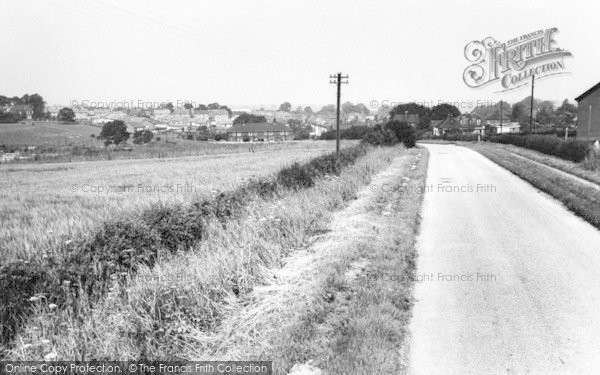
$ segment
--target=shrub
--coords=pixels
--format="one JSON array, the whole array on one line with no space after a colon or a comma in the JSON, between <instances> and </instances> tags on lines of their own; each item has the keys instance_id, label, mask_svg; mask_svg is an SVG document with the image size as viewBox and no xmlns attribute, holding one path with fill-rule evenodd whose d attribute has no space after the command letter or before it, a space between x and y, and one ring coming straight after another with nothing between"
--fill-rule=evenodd
<instances>
[{"instance_id":1,"label":"shrub","mask_svg":"<svg viewBox=\"0 0 600 375\"><path fill-rule=\"evenodd\" d=\"M344 129L340 129L340 139L347 139L360 140L364 138L367 134L371 132L373 128L366 126L354 126ZM324 140L332 140L336 139L336 135L337 131L334 129L322 133L319 139Z\"/></svg>"},{"instance_id":2,"label":"shrub","mask_svg":"<svg viewBox=\"0 0 600 375\"><path fill-rule=\"evenodd\" d=\"M201 240L202 236L203 223L201 217L194 214L194 211L189 210L179 205L169 206L161 204L156 205L144 211L141 216L143 223L154 231L159 237L161 246L173 252L180 250L186 250L190 248L194 242Z\"/></svg>"},{"instance_id":3,"label":"shrub","mask_svg":"<svg viewBox=\"0 0 600 375\"><path fill-rule=\"evenodd\" d=\"M414 128L409 124L405 122L392 121L385 124L385 129L388 129L394 132L398 140L404 144L407 148L411 148L415 146L416 142L416 132Z\"/></svg>"},{"instance_id":4,"label":"shrub","mask_svg":"<svg viewBox=\"0 0 600 375\"><path fill-rule=\"evenodd\" d=\"M281 170L277 176L277 182L281 185L287 188L297 190L301 188L305 188L314 186L313 173L311 173L310 168L302 165L296 162L289 167Z\"/></svg>"},{"instance_id":5,"label":"shrub","mask_svg":"<svg viewBox=\"0 0 600 375\"><path fill-rule=\"evenodd\" d=\"M52 277L40 264L21 261L17 261L8 264L0 268L0 287L2 291L2 302L0 305L0 334L2 339L0 341L4 344L11 340L15 334L25 318L30 312L33 306L32 302L30 298L37 294L41 293L48 289L47 286L52 284Z\"/></svg>"},{"instance_id":6,"label":"shrub","mask_svg":"<svg viewBox=\"0 0 600 375\"><path fill-rule=\"evenodd\" d=\"M63 277L68 279L73 284L78 284L82 291L94 300L99 298L107 292L115 277L122 277L129 273L137 273L138 265L142 264L152 267L157 259L161 238L148 227L132 220L105 223L95 235L81 245L71 249L66 258L66 271Z\"/></svg>"},{"instance_id":7,"label":"shrub","mask_svg":"<svg viewBox=\"0 0 600 375\"><path fill-rule=\"evenodd\" d=\"M384 136L382 132L377 130L373 130L363 136L362 142L376 146L380 146L384 145Z\"/></svg>"}]
</instances>

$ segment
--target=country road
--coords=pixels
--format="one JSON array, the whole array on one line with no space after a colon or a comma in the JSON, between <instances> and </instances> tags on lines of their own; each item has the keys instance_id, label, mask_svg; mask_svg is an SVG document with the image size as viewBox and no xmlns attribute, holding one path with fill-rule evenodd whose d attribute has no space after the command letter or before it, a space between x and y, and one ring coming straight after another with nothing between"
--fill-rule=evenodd
<instances>
[{"instance_id":1,"label":"country road","mask_svg":"<svg viewBox=\"0 0 600 375\"><path fill-rule=\"evenodd\" d=\"M556 201L474 151L453 145L424 144L430 153L427 187L423 203L421 230L418 240L417 282L415 292L416 301L409 329L409 374L600 374L600 232L573 214Z\"/></svg>"}]
</instances>

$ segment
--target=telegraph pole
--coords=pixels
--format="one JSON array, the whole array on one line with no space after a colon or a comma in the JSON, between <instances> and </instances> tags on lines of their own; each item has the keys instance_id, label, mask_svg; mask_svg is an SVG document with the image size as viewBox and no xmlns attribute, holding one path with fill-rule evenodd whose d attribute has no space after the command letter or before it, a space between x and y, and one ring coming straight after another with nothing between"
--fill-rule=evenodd
<instances>
[{"instance_id":1,"label":"telegraph pole","mask_svg":"<svg viewBox=\"0 0 600 375\"><path fill-rule=\"evenodd\" d=\"M338 73L330 76L330 84L337 84L337 99L336 122L336 157L340 158L339 157L340 149L340 110L341 88L341 84L348 84L348 75L342 77L342 73Z\"/></svg>"},{"instance_id":2,"label":"telegraph pole","mask_svg":"<svg viewBox=\"0 0 600 375\"><path fill-rule=\"evenodd\" d=\"M500 133L503 134L503 102L501 99L500 104Z\"/></svg>"},{"instance_id":3,"label":"telegraph pole","mask_svg":"<svg viewBox=\"0 0 600 375\"><path fill-rule=\"evenodd\" d=\"M533 133L533 115L534 95L534 91L535 75L532 75L532 85L531 92L530 111L530 132Z\"/></svg>"}]
</instances>

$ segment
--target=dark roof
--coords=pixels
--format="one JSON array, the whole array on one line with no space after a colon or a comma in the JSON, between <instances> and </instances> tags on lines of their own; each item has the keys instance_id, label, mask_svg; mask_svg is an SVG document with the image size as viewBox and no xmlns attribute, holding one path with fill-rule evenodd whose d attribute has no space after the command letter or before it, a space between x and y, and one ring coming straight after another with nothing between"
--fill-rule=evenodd
<instances>
[{"instance_id":1,"label":"dark roof","mask_svg":"<svg viewBox=\"0 0 600 375\"><path fill-rule=\"evenodd\" d=\"M577 101L579 101L581 100L586 96L597 90L599 87L600 89L600 81L599 83L595 85L574 99Z\"/></svg>"},{"instance_id":2,"label":"dark roof","mask_svg":"<svg viewBox=\"0 0 600 375\"><path fill-rule=\"evenodd\" d=\"M419 121L419 115L417 114L395 114L392 119L393 121L397 121L411 123L418 123Z\"/></svg>"},{"instance_id":3,"label":"dark roof","mask_svg":"<svg viewBox=\"0 0 600 375\"><path fill-rule=\"evenodd\" d=\"M462 126L457 118L449 116L444 120L440 123L435 126L438 128L445 128L447 129L452 128L459 129L457 128L462 128Z\"/></svg>"},{"instance_id":4,"label":"dark roof","mask_svg":"<svg viewBox=\"0 0 600 375\"><path fill-rule=\"evenodd\" d=\"M283 124L277 124L262 122L264 123L255 123L239 124L235 125L227 130L228 133L239 132L262 132L275 131L280 132L282 131L291 132L290 128Z\"/></svg>"}]
</instances>

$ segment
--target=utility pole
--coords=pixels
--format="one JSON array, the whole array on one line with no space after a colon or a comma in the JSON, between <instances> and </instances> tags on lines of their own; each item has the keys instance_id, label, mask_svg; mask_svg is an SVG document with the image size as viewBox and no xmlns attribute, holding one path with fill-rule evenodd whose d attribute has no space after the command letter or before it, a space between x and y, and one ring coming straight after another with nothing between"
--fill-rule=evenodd
<instances>
[{"instance_id":1,"label":"utility pole","mask_svg":"<svg viewBox=\"0 0 600 375\"><path fill-rule=\"evenodd\" d=\"M530 132L533 133L533 127L534 129L533 120L533 115L534 95L534 91L535 75L532 75L532 85L531 92L530 111Z\"/></svg>"},{"instance_id":2,"label":"utility pole","mask_svg":"<svg viewBox=\"0 0 600 375\"><path fill-rule=\"evenodd\" d=\"M340 158L339 157L340 149L340 110L341 88L341 84L348 84L348 75L342 77L342 73L338 73L330 76L330 84L337 84L337 100L336 123L336 157Z\"/></svg>"},{"instance_id":3,"label":"utility pole","mask_svg":"<svg viewBox=\"0 0 600 375\"><path fill-rule=\"evenodd\" d=\"M503 102L501 99L500 104L500 133L503 134Z\"/></svg>"}]
</instances>

